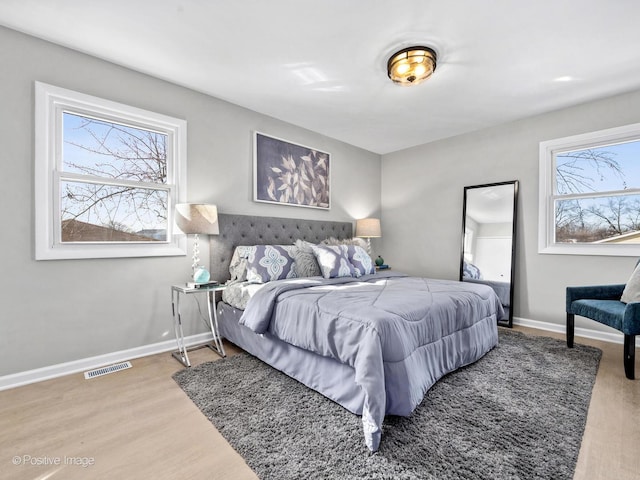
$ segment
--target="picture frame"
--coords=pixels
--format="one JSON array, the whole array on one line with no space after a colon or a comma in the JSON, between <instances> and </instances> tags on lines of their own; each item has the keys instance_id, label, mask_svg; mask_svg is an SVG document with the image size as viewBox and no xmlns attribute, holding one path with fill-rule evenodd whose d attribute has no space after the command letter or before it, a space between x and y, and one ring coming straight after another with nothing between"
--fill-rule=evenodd
<instances>
[{"instance_id":1,"label":"picture frame","mask_svg":"<svg viewBox=\"0 0 640 480\"><path fill-rule=\"evenodd\" d=\"M315 148L294 143L256 131L254 135L254 201L267 203L329 210L331 202L330 185L331 154Z\"/></svg>"}]
</instances>

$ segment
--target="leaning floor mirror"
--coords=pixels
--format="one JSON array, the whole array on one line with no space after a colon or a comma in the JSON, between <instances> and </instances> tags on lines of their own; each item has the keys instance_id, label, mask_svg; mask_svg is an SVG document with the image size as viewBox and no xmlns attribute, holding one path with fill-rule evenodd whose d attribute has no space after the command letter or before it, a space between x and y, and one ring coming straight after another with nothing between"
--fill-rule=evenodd
<instances>
[{"instance_id":1,"label":"leaning floor mirror","mask_svg":"<svg viewBox=\"0 0 640 480\"><path fill-rule=\"evenodd\" d=\"M513 327L513 308L516 232L518 180L504 182L464 187L463 208L462 249L460 265L460 281L486 284L493 288L501 301L505 315L497 320L500 325Z\"/></svg>"}]
</instances>

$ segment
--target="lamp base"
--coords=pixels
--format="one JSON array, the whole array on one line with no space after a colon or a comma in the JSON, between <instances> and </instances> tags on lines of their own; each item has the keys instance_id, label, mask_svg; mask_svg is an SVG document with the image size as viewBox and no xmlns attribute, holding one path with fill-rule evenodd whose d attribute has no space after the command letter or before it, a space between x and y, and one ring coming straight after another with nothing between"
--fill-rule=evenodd
<instances>
[{"instance_id":1,"label":"lamp base","mask_svg":"<svg viewBox=\"0 0 640 480\"><path fill-rule=\"evenodd\" d=\"M193 273L193 279L194 283L205 283L209 282L210 278L210 274L208 270L201 266L197 266L199 267L196 267Z\"/></svg>"},{"instance_id":2,"label":"lamp base","mask_svg":"<svg viewBox=\"0 0 640 480\"><path fill-rule=\"evenodd\" d=\"M187 282L186 283L187 288L198 289L200 288L205 289L203 288L218 286L220 282L214 281L210 281L205 283Z\"/></svg>"}]
</instances>

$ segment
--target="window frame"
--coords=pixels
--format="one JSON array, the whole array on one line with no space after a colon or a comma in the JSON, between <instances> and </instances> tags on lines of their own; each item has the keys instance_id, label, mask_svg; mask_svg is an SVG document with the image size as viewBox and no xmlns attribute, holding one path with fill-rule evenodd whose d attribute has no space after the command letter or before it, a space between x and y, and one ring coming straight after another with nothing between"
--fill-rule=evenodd
<instances>
[{"instance_id":1,"label":"window frame","mask_svg":"<svg viewBox=\"0 0 640 480\"><path fill-rule=\"evenodd\" d=\"M34 174L35 202L35 259L39 260L165 256L186 255L186 238L174 225L174 205L186 201L186 155L187 121L116 102L35 81L35 170ZM153 190L164 190L168 192L167 214L167 241L150 242L61 242L60 194L60 183L66 180L91 180L90 176L62 171L62 112L67 112L153 131L167 135L167 180L165 184L154 186ZM94 182L107 185L112 183L109 179L96 177ZM119 180L117 184L128 183ZM142 189L142 184L135 182Z\"/></svg>"},{"instance_id":2,"label":"window frame","mask_svg":"<svg viewBox=\"0 0 640 480\"><path fill-rule=\"evenodd\" d=\"M589 255L610 256L640 256L640 244L585 244L555 243L555 200L562 198L569 198L569 195L556 195L556 155L576 150L601 147L613 144L634 141L640 141L640 123L618 127L540 142L539 153L539 202L538 253L545 254ZM628 193L638 193L636 189L630 189ZM597 191L592 196L599 196Z\"/></svg>"}]
</instances>

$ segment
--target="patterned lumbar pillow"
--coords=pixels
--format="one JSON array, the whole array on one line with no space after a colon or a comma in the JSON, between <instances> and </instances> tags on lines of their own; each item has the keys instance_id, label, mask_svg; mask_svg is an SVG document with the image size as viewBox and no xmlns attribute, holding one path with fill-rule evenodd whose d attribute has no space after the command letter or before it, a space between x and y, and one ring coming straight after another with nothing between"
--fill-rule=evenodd
<instances>
[{"instance_id":1,"label":"patterned lumbar pillow","mask_svg":"<svg viewBox=\"0 0 640 480\"><path fill-rule=\"evenodd\" d=\"M465 261L463 263L463 278L475 279L482 280L482 275L479 268L472 264Z\"/></svg>"},{"instance_id":2,"label":"patterned lumbar pillow","mask_svg":"<svg viewBox=\"0 0 640 480\"><path fill-rule=\"evenodd\" d=\"M345 245L329 246L313 245L312 249L322 272L322 276L325 278L356 276L356 272L354 267L349 260L347 248Z\"/></svg>"},{"instance_id":3,"label":"patterned lumbar pillow","mask_svg":"<svg viewBox=\"0 0 640 480\"><path fill-rule=\"evenodd\" d=\"M356 245L349 245L347 248L348 256L350 263L354 266L356 273L356 277L368 274L372 274L376 273L374 262L364 248Z\"/></svg>"},{"instance_id":4,"label":"patterned lumbar pillow","mask_svg":"<svg viewBox=\"0 0 640 480\"><path fill-rule=\"evenodd\" d=\"M293 256L294 246L264 245L258 245L253 247L248 251L247 260L247 281L255 283L260 283L296 277L296 272L294 266L294 258Z\"/></svg>"}]
</instances>

